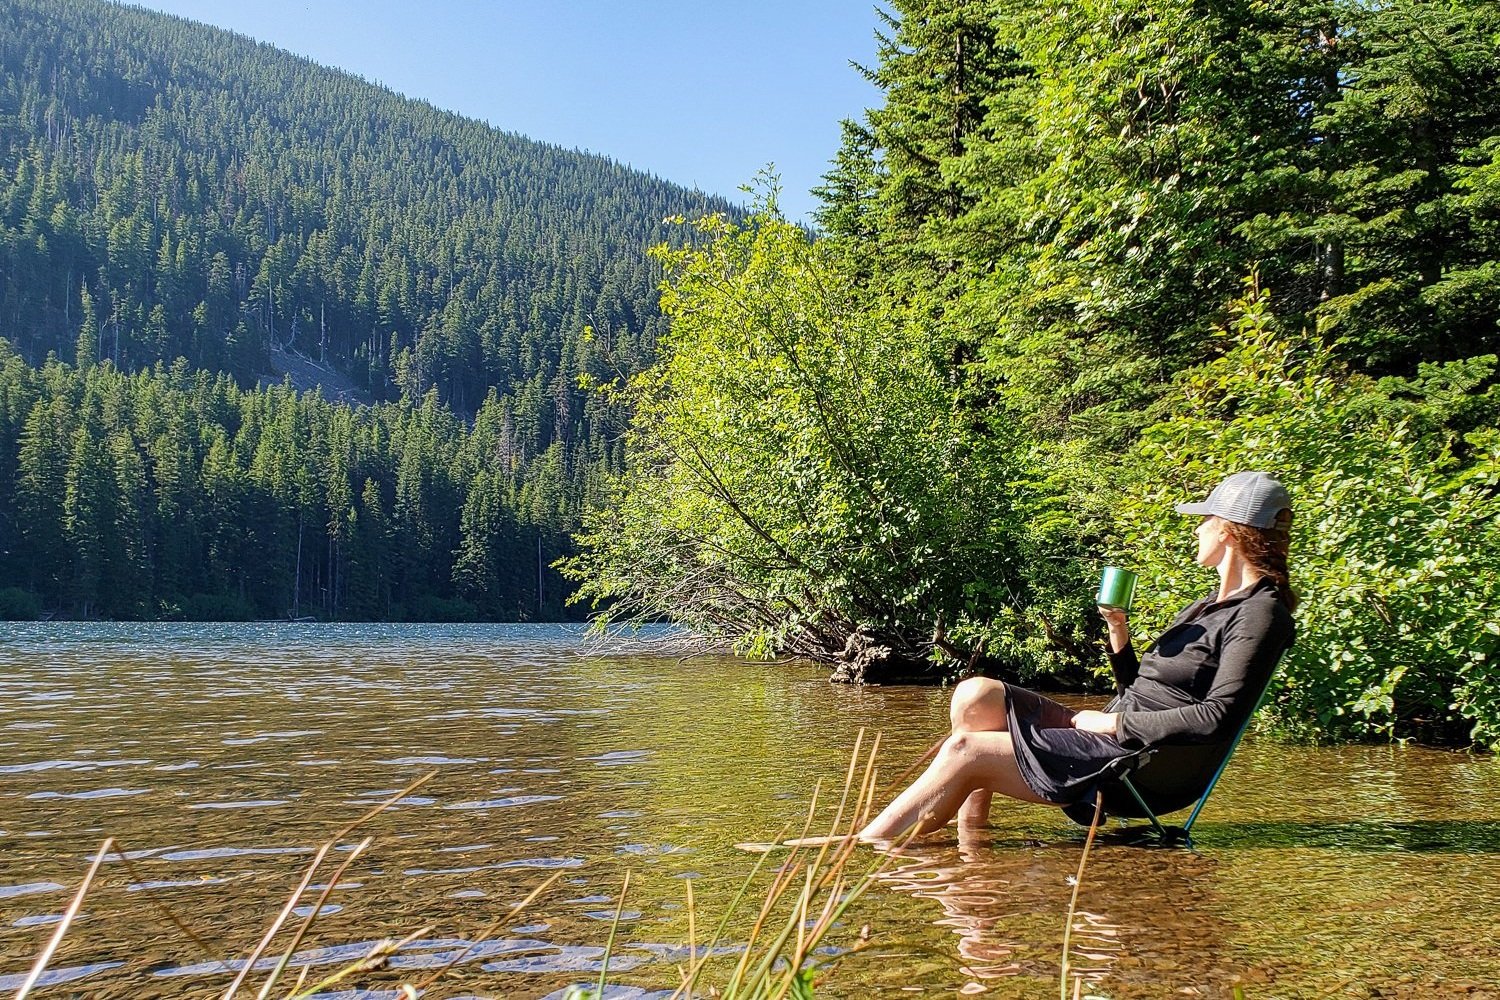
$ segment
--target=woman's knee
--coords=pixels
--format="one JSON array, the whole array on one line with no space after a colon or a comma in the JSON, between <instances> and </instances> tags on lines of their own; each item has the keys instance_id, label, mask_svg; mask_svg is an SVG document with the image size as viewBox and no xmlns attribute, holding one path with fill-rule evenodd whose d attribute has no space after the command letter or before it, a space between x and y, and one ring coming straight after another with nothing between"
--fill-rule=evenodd
<instances>
[{"instance_id":1,"label":"woman's knee","mask_svg":"<svg viewBox=\"0 0 1500 1000\"><path fill-rule=\"evenodd\" d=\"M988 732L960 731L952 734L943 743L938 761L944 780L962 791L983 790L1030 802L1047 802L1027 785L1016 761L1013 742L1009 732Z\"/></svg>"},{"instance_id":2,"label":"woman's knee","mask_svg":"<svg viewBox=\"0 0 1500 1000\"><path fill-rule=\"evenodd\" d=\"M934 762L945 783L960 783L974 772L980 749L975 733L958 730L945 739Z\"/></svg>"},{"instance_id":3,"label":"woman's knee","mask_svg":"<svg viewBox=\"0 0 1500 1000\"><path fill-rule=\"evenodd\" d=\"M950 703L950 721L953 730L997 730L1006 728L1006 687L1004 682L982 677L971 677L959 683L955 688Z\"/></svg>"},{"instance_id":4,"label":"woman's knee","mask_svg":"<svg viewBox=\"0 0 1500 1000\"><path fill-rule=\"evenodd\" d=\"M950 758L966 756L972 752L974 742L972 733L967 731L960 731L954 733L945 739L940 750L940 755Z\"/></svg>"},{"instance_id":5,"label":"woman's knee","mask_svg":"<svg viewBox=\"0 0 1500 1000\"><path fill-rule=\"evenodd\" d=\"M1007 756L1013 754L1009 734L1004 732L960 730L949 735L940 746L939 758L948 762L950 766L955 763L965 763L976 760L984 761L997 756Z\"/></svg>"}]
</instances>

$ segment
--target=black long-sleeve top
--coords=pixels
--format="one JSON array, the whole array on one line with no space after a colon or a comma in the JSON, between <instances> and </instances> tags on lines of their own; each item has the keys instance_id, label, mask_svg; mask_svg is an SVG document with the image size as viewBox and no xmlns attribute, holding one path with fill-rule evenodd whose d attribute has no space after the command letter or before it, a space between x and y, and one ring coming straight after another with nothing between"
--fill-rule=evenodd
<instances>
[{"instance_id":1,"label":"black long-sleeve top","mask_svg":"<svg viewBox=\"0 0 1500 1000\"><path fill-rule=\"evenodd\" d=\"M1213 594L1185 608L1139 660L1130 644L1109 655L1118 695L1107 710L1119 713L1116 738L1121 745L1133 749L1151 743L1210 743L1234 734L1253 711L1282 653L1293 643L1295 630L1291 615L1278 598L1275 584L1264 578L1219 602Z\"/></svg>"}]
</instances>

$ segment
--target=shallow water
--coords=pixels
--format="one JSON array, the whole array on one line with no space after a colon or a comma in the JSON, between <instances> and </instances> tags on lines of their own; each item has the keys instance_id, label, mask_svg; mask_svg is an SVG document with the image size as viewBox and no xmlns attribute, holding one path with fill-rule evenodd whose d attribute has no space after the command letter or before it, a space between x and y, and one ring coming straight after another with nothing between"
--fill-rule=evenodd
<instances>
[{"instance_id":1,"label":"shallow water","mask_svg":"<svg viewBox=\"0 0 1500 1000\"><path fill-rule=\"evenodd\" d=\"M292 965L313 983L363 955L373 942L427 928L380 971L331 987L328 995L382 997L456 958L458 963L427 996L547 997L596 978L625 870L632 872L610 973L618 997L653 996L675 984L688 939L684 889L692 881L700 929L721 915L756 860L733 845L771 839L805 815L815 780L838 786L859 729L882 732L881 771L894 777L943 730L943 691L830 687L816 669L665 656L650 642L591 643L564 626L9 625L0 644L0 993L12 992L50 935L104 836L115 837L129 860L108 860L50 967L43 998L221 995L326 838L429 771L436 776L341 842L299 903L298 924L361 836L376 838L328 894ZM1083 880L1071 964L1097 997L1227 996L1238 981L1249 998L1500 996L1500 767L1494 759L1411 747L1306 748L1248 741L1197 826L1197 853L1097 844ZM997 805L991 834L960 847L950 835L903 851L830 942L846 950L868 924L870 947L843 957L819 988L819 997L980 994L998 997L1056 997L1064 919L1082 833L1049 808ZM485 929L550 873L562 881L517 919ZM752 912L731 920L728 941L743 940ZM205 951L172 924L169 912L197 932Z\"/></svg>"}]
</instances>

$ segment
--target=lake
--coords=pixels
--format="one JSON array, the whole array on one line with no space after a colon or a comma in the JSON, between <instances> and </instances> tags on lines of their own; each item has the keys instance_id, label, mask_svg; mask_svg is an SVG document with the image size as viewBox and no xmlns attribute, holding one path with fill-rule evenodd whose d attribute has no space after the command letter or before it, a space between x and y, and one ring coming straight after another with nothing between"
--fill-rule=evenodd
<instances>
[{"instance_id":1,"label":"lake","mask_svg":"<svg viewBox=\"0 0 1500 1000\"><path fill-rule=\"evenodd\" d=\"M692 883L699 930L720 918L757 859L734 846L802 825L816 781L838 788L859 730L882 733L881 772L893 779L945 729L946 692L931 689L831 687L820 668L677 656L652 637L598 642L567 626L28 624L3 626L0 648L0 993L13 992L47 940L104 837L113 836L129 859L106 861L38 996L219 996L298 882L315 849L336 831L431 770L433 779L344 839L323 877L367 834L376 839L331 892L294 961L315 983L380 940L430 928L395 955L389 968L337 986L328 997L393 998L396 984L460 958L428 996L552 997L596 977L626 870L632 877L610 963L614 997L653 997L676 985L689 934L684 894ZM1500 766L1493 757L1401 746L1305 747L1249 738L1196 826L1197 852L1096 844L1082 885L1072 939L1072 966L1097 998L1225 997L1240 982L1247 998L1500 996ZM1053 809L996 803L993 832L961 849L950 832L901 851L828 942L834 959L868 926L869 947L844 956L819 985L818 997L982 994L1002 998L1057 997L1063 926L1084 834ZM514 921L480 933L548 875L562 880ZM730 920L728 941L744 940L755 907L746 905ZM202 948L171 924L170 911L202 938ZM873 865L878 855L863 848L855 867Z\"/></svg>"}]
</instances>

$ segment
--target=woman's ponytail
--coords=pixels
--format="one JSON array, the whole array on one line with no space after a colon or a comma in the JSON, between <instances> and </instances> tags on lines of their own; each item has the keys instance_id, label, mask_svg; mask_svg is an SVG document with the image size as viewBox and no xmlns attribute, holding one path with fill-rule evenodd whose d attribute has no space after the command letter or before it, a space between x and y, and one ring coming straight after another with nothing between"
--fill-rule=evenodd
<instances>
[{"instance_id":1,"label":"woman's ponytail","mask_svg":"<svg viewBox=\"0 0 1500 1000\"><path fill-rule=\"evenodd\" d=\"M1290 612L1295 610L1300 600L1290 586L1288 562L1290 545L1291 510L1284 508L1278 514L1275 522L1270 528L1259 528L1226 520L1225 525L1238 551L1255 570L1272 581L1276 585L1279 599Z\"/></svg>"}]
</instances>

